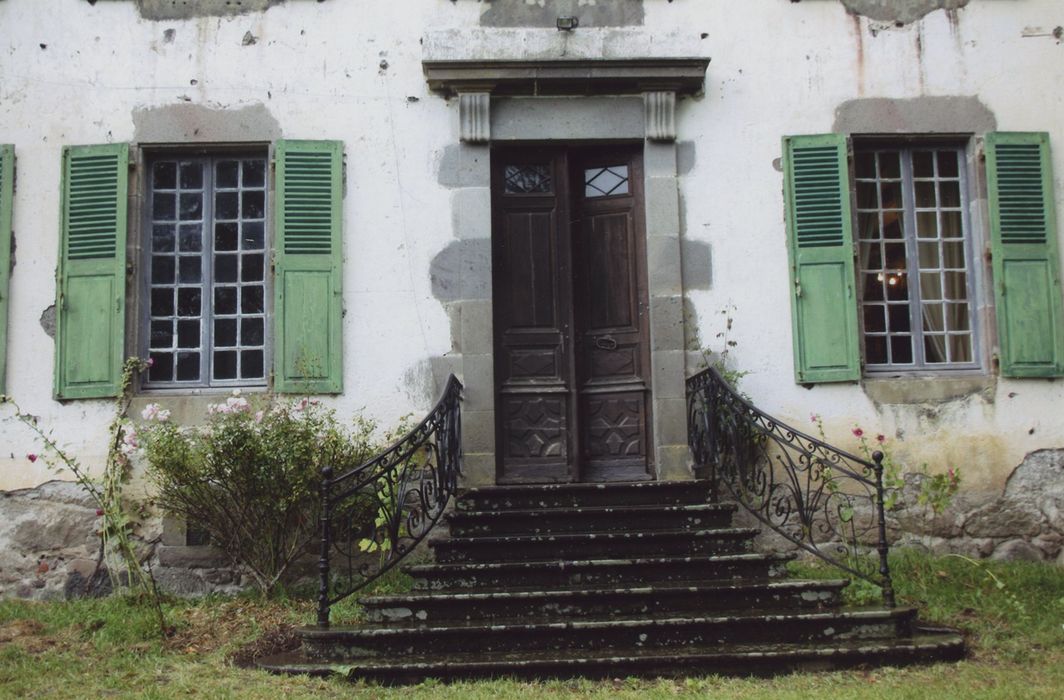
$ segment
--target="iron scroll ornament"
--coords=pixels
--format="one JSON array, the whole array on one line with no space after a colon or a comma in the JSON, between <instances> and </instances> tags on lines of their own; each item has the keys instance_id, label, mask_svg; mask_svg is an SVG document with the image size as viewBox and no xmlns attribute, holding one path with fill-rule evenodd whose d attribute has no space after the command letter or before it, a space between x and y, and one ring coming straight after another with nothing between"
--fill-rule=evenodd
<instances>
[{"instance_id":1,"label":"iron scroll ornament","mask_svg":"<svg viewBox=\"0 0 1064 700\"><path fill-rule=\"evenodd\" d=\"M700 477L709 479L713 500L728 496L764 524L796 546L857 577L880 587L885 605L894 608L895 600L888 560L889 546L886 534L882 452L874 452L870 462L795 429L765 413L737 393L713 367L687 379L688 428L689 444Z\"/></svg>"},{"instance_id":2,"label":"iron scroll ornament","mask_svg":"<svg viewBox=\"0 0 1064 700\"><path fill-rule=\"evenodd\" d=\"M456 493L461 469L461 426L460 405L463 386L452 374L438 402L423 420L405 435L375 457L342 475L334 476L331 467L323 468L321 488L321 545L319 563L318 626L329 627L330 607L369 584L394 567L424 539L441 517L451 497ZM360 513L368 501L376 514L367 528Z\"/></svg>"}]
</instances>

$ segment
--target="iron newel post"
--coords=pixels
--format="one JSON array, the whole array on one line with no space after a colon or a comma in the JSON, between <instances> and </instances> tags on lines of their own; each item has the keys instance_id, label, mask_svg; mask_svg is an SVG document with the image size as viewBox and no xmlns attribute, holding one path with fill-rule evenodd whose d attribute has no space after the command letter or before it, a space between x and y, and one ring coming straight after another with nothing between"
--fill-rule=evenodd
<instances>
[{"instance_id":1,"label":"iron newel post","mask_svg":"<svg viewBox=\"0 0 1064 700\"><path fill-rule=\"evenodd\" d=\"M882 578L882 593L885 604L889 607L895 607L895 600L888 560L889 546L887 540L885 516L885 499L883 473L884 473L883 462L885 456L882 451L876 451L871 455L875 465L876 485L876 502L878 521L878 551L880 562L879 572Z\"/></svg>"},{"instance_id":2,"label":"iron newel post","mask_svg":"<svg viewBox=\"0 0 1064 700\"><path fill-rule=\"evenodd\" d=\"M318 603L318 626L324 628L329 627L330 608L329 599L330 566L329 555L331 540L331 509L329 495L329 488L333 473L333 469L327 466L322 469L322 478L320 487L321 507L320 517L321 533L321 547L318 567L320 577Z\"/></svg>"}]
</instances>

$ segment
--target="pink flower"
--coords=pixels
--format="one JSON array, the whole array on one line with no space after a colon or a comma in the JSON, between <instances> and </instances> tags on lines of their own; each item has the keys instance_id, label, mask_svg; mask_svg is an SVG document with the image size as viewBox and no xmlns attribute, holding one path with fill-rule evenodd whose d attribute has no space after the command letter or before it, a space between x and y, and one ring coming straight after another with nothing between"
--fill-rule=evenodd
<instances>
[{"instance_id":1,"label":"pink flower","mask_svg":"<svg viewBox=\"0 0 1064 700\"><path fill-rule=\"evenodd\" d=\"M149 357L146 361L145 363L148 368L151 368L154 364L154 359Z\"/></svg>"},{"instance_id":2,"label":"pink flower","mask_svg":"<svg viewBox=\"0 0 1064 700\"><path fill-rule=\"evenodd\" d=\"M862 429L859 427L855 427L852 431L853 435L858 438L859 438L863 437L864 433Z\"/></svg>"},{"instance_id":3,"label":"pink flower","mask_svg":"<svg viewBox=\"0 0 1064 700\"><path fill-rule=\"evenodd\" d=\"M254 419L256 423L261 423L263 419L264 415L264 411L260 410L254 414Z\"/></svg>"},{"instance_id":4,"label":"pink flower","mask_svg":"<svg viewBox=\"0 0 1064 700\"><path fill-rule=\"evenodd\" d=\"M886 439L885 435L879 433L876 437L877 442L881 444L885 443Z\"/></svg>"},{"instance_id":5,"label":"pink flower","mask_svg":"<svg viewBox=\"0 0 1064 700\"><path fill-rule=\"evenodd\" d=\"M819 414L814 413L810 413L810 421L813 423L817 423L821 420Z\"/></svg>"},{"instance_id":6,"label":"pink flower","mask_svg":"<svg viewBox=\"0 0 1064 700\"><path fill-rule=\"evenodd\" d=\"M160 410L160 406L155 403L150 403L142 410L141 415L142 419L147 421L155 418L158 414Z\"/></svg>"},{"instance_id":7,"label":"pink flower","mask_svg":"<svg viewBox=\"0 0 1064 700\"><path fill-rule=\"evenodd\" d=\"M31 463L36 462L37 458L38 460L38 455L33 453L29 453L28 455L27 453L27 458Z\"/></svg>"},{"instance_id":8,"label":"pink flower","mask_svg":"<svg viewBox=\"0 0 1064 700\"><path fill-rule=\"evenodd\" d=\"M96 509L95 513L97 517L102 516L104 515L104 511L105 510L97 508L99 509Z\"/></svg>"}]
</instances>

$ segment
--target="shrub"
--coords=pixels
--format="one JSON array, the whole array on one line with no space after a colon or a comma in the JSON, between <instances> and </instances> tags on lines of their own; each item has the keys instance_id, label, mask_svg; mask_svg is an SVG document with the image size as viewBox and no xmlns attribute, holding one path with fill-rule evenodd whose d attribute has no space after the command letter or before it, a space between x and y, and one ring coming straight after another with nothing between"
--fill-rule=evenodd
<instances>
[{"instance_id":1,"label":"shrub","mask_svg":"<svg viewBox=\"0 0 1064 700\"><path fill-rule=\"evenodd\" d=\"M236 394L223 403L209 406L206 426L195 428L172 425L166 412L151 404L142 415L148 424L142 431L149 476L157 491L155 502L162 510L206 532L234 566L247 570L260 590L267 594L296 575L294 563L306 553L316 534L320 510L319 495L321 469L328 464L338 475L366 461L374 452L375 423L358 417L349 429L339 423L333 412L308 399L291 402L270 398L257 405ZM356 497L339 509L356 528L362 523L369 527L377 509L372 496Z\"/></svg>"}]
</instances>

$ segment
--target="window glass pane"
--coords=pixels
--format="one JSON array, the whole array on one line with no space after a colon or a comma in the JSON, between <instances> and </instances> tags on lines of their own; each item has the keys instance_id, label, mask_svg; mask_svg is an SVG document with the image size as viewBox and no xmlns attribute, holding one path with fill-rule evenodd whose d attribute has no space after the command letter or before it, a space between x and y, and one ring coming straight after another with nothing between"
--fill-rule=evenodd
<instances>
[{"instance_id":1,"label":"window glass pane","mask_svg":"<svg viewBox=\"0 0 1064 700\"><path fill-rule=\"evenodd\" d=\"M241 378L247 379L264 378L264 354L262 350L241 351Z\"/></svg>"},{"instance_id":2,"label":"window glass pane","mask_svg":"<svg viewBox=\"0 0 1064 700\"><path fill-rule=\"evenodd\" d=\"M264 274L264 256L260 253L242 255L241 265L241 281L248 282L262 281Z\"/></svg>"},{"instance_id":3,"label":"window glass pane","mask_svg":"<svg viewBox=\"0 0 1064 700\"><path fill-rule=\"evenodd\" d=\"M882 269L882 263L881 244L876 242L872 243L860 243L861 264L864 269L868 269L877 270Z\"/></svg>"},{"instance_id":4,"label":"window glass pane","mask_svg":"<svg viewBox=\"0 0 1064 700\"><path fill-rule=\"evenodd\" d=\"M198 256L181 256L179 259L179 281L182 283L198 283L202 281L202 259Z\"/></svg>"},{"instance_id":5,"label":"window glass pane","mask_svg":"<svg viewBox=\"0 0 1064 700\"><path fill-rule=\"evenodd\" d=\"M952 331L960 331L965 332L971 330L969 307L966 302L959 302L946 304L946 316L947 330Z\"/></svg>"},{"instance_id":6,"label":"window glass pane","mask_svg":"<svg viewBox=\"0 0 1064 700\"><path fill-rule=\"evenodd\" d=\"M931 181L915 181L914 186L915 206L919 208L934 208L936 205L935 182Z\"/></svg>"},{"instance_id":7,"label":"window glass pane","mask_svg":"<svg viewBox=\"0 0 1064 700\"><path fill-rule=\"evenodd\" d=\"M913 153L912 165L913 163L913 177L918 178L931 178L935 176L934 165L934 153L930 151L917 151Z\"/></svg>"},{"instance_id":8,"label":"window glass pane","mask_svg":"<svg viewBox=\"0 0 1064 700\"><path fill-rule=\"evenodd\" d=\"M264 341L264 326L262 318L244 318L241 322L241 346L261 346Z\"/></svg>"},{"instance_id":9,"label":"window glass pane","mask_svg":"<svg viewBox=\"0 0 1064 700\"><path fill-rule=\"evenodd\" d=\"M229 220L237 219L239 215L239 201L237 192L220 192L215 195L215 218Z\"/></svg>"},{"instance_id":10,"label":"window glass pane","mask_svg":"<svg viewBox=\"0 0 1064 700\"><path fill-rule=\"evenodd\" d=\"M237 232L239 225L237 222L220 222L215 225L215 250L220 251L233 251L237 250L238 244L238 236Z\"/></svg>"},{"instance_id":11,"label":"window glass pane","mask_svg":"<svg viewBox=\"0 0 1064 700\"><path fill-rule=\"evenodd\" d=\"M200 377L199 364L200 353L178 352L177 359L176 377L177 381L197 381Z\"/></svg>"},{"instance_id":12,"label":"window glass pane","mask_svg":"<svg viewBox=\"0 0 1064 700\"><path fill-rule=\"evenodd\" d=\"M257 314L264 312L264 291L262 286L244 286L241 292L241 312L247 314Z\"/></svg>"},{"instance_id":13,"label":"window glass pane","mask_svg":"<svg viewBox=\"0 0 1064 700\"><path fill-rule=\"evenodd\" d=\"M170 193L154 192L152 199L152 216L155 221L173 221L176 217L176 195Z\"/></svg>"},{"instance_id":14,"label":"window glass pane","mask_svg":"<svg viewBox=\"0 0 1064 700\"><path fill-rule=\"evenodd\" d=\"M884 284L883 280L886 278L882 272L865 274L864 291L863 299L870 301L881 301L885 299Z\"/></svg>"},{"instance_id":15,"label":"window glass pane","mask_svg":"<svg viewBox=\"0 0 1064 700\"><path fill-rule=\"evenodd\" d=\"M920 278L921 286L920 291L922 299L927 300L942 300L942 292L941 277L939 272L920 272Z\"/></svg>"},{"instance_id":16,"label":"window glass pane","mask_svg":"<svg viewBox=\"0 0 1064 700\"><path fill-rule=\"evenodd\" d=\"M627 194L629 190L628 165L618 165L609 167L585 169L585 197L591 198Z\"/></svg>"},{"instance_id":17,"label":"window glass pane","mask_svg":"<svg viewBox=\"0 0 1064 700\"><path fill-rule=\"evenodd\" d=\"M264 209L265 205L264 192L260 191L245 191L242 195L242 203L241 216L245 219L259 219L264 217Z\"/></svg>"},{"instance_id":18,"label":"window glass pane","mask_svg":"<svg viewBox=\"0 0 1064 700\"><path fill-rule=\"evenodd\" d=\"M887 307L889 323L888 330L892 333L909 333L911 330L910 315L910 307L906 304L889 304Z\"/></svg>"},{"instance_id":19,"label":"window glass pane","mask_svg":"<svg viewBox=\"0 0 1064 700\"><path fill-rule=\"evenodd\" d=\"M178 315L186 317L200 315L200 311L201 289L199 287L191 288L183 287L178 289L177 298L177 307Z\"/></svg>"},{"instance_id":20,"label":"window glass pane","mask_svg":"<svg viewBox=\"0 0 1064 700\"><path fill-rule=\"evenodd\" d=\"M169 320L152 321L150 335L150 347L154 349L169 349L173 347L174 334L173 329L173 321Z\"/></svg>"},{"instance_id":21,"label":"window glass pane","mask_svg":"<svg viewBox=\"0 0 1064 700\"><path fill-rule=\"evenodd\" d=\"M857 205L858 209L876 209L878 205L877 185L874 181L870 182L859 182L856 183Z\"/></svg>"},{"instance_id":22,"label":"window glass pane","mask_svg":"<svg viewBox=\"0 0 1064 700\"><path fill-rule=\"evenodd\" d=\"M174 357L172 353L165 353L153 352L148 355L153 364L149 369L149 381L162 382L168 382L173 380L173 369Z\"/></svg>"},{"instance_id":23,"label":"window glass pane","mask_svg":"<svg viewBox=\"0 0 1064 700\"><path fill-rule=\"evenodd\" d=\"M866 332L883 332L887 330L885 318L884 307L877 305L864 305L864 327Z\"/></svg>"},{"instance_id":24,"label":"window glass pane","mask_svg":"<svg viewBox=\"0 0 1064 700\"><path fill-rule=\"evenodd\" d=\"M224 380L233 379L237 378L237 351L216 351L214 354L213 370L215 379Z\"/></svg>"},{"instance_id":25,"label":"window glass pane","mask_svg":"<svg viewBox=\"0 0 1064 700\"><path fill-rule=\"evenodd\" d=\"M926 362L931 363L942 363L947 362L948 358L947 353L947 336L943 335L938 335L924 334L924 349Z\"/></svg>"},{"instance_id":26,"label":"window glass pane","mask_svg":"<svg viewBox=\"0 0 1064 700\"><path fill-rule=\"evenodd\" d=\"M938 219L936 211L929 211L927 212L917 212L916 217L917 237L924 239L933 239L938 237Z\"/></svg>"},{"instance_id":27,"label":"window glass pane","mask_svg":"<svg viewBox=\"0 0 1064 700\"><path fill-rule=\"evenodd\" d=\"M152 230L152 250L155 252L169 252L175 250L175 226L172 224L154 224Z\"/></svg>"},{"instance_id":28,"label":"window glass pane","mask_svg":"<svg viewBox=\"0 0 1064 700\"><path fill-rule=\"evenodd\" d=\"M237 294L236 288L231 286L220 286L215 288L214 293L214 312L217 314L236 314Z\"/></svg>"},{"instance_id":29,"label":"window glass pane","mask_svg":"<svg viewBox=\"0 0 1064 700\"><path fill-rule=\"evenodd\" d=\"M887 271L885 274L885 287L888 301L906 301L909 299L907 282L907 276L901 271Z\"/></svg>"},{"instance_id":30,"label":"window glass pane","mask_svg":"<svg viewBox=\"0 0 1064 700\"><path fill-rule=\"evenodd\" d=\"M251 159L243 161L243 178L242 183L244 187L263 187L265 184L265 160L261 159Z\"/></svg>"},{"instance_id":31,"label":"window glass pane","mask_svg":"<svg viewBox=\"0 0 1064 700\"><path fill-rule=\"evenodd\" d=\"M178 348L198 348L200 345L200 323L198 319L196 320L181 320L177 322L178 332Z\"/></svg>"},{"instance_id":32,"label":"window glass pane","mask_svg":"<svg viewBox=\"0 0 1064 700\"><path fill-rule=\"evenodd\" d=\"M883 237L886 239L901 240L904 236L904 232L903 219L898 216L896 212L889 212L884 215L883 228Z\"/></svg>"},{"instance_id":33,"label":"window glass pane","mask_svg":"<svg viewBox=\"0 0 1064 700\"><path fill-rule=\"evenodd\" d=\"M866 152L857 152L854 157L855 169L855 176L858 178L876 178L875 159L873 154Z\"/></svg>"},{"instance_id":34,"label":"window glass pane","mask_svg":"<svg viewBox=\"0 0 1064 700\"><path fill-rule=\"evenodd\" d=\"M182 162L180 165L180 185L182 190L197 190L202 188L203 184L203 164L196 162Z\"/></svg>"},{"instance_id":35,"label":"window glass pane","mask_svg":"<svg viewBox=\"0 0 1064 700\"><path fill-rule=\"evenodd\" d=\"M938 151L937 157L938 163L938 173L940 177L944 177L951 178L959 176L959 155L957 151L948 150Z\"/></svg>"},{"instance_id":36,"label":"window glass pane","mask_svg":"<svg viewBox=\"0 0 1064 700\"><path fill-rule=\"evenodd\" d=\"M524 165L507 165L504 169L504 193L509 194L546 193L552 192L552 180L550 164L526 164Z\"/></svg>"},{"instance_id":37,"label":"window glass pane","mask_svg":"<svg viewBox=\"0 0 1064 700\"><path fill-rule=\"evenodd\" d=\"M928 243L922 242L918 244L919 262L921 269L934 268L940 267L939 244L935 242Z\"/></svg>"},{"instance_id":38,"label":"window glass pane","mask_svg":"<svg viewBox=\"0 0 1064 700\"><path fill-rule=\"evenodd\" d=\"M943 263L942 267L961 270L966 269L966 262L964 252L964 243L960 240L950 240L942 243Z\"/></svg>"},{"instance_id":39,"label":"window glass pane","mask_svg":"<svg viewBox=\"0 0 1064 700\"><path fill-rule=\"evenodd\" d=\"M942 231L941 236L944 238L962 238L964 234L962 222L961 211L940 211Z\"/></svg>"},{"instance_id":40,"label":"window glass pane","mask_svg":"<svg viewBox=\"0 0 1064 700\"><path fill-rule=\"evenodd\" d=\"M911 336L890 336L890 343L891 362L895 364L911 364L913 361L912 340Z\"/></svg>"},{"instance_id":41,"label":"window glass pane","mask_svg":"<svg viewBox=\"0 0 1064 700\"><path fill-rule=\"evenodd\" d=\"M202 252L202 225L198 224L182 224L179 228L179 250L182 252Z\"/></svg>"},{"instance_id":42,"label":"window glass pane","mask_svg":"<svg viewBox=\"0 0 1064 700\"><path fill-rule=\"evenodd\" d=\"M227 318L223 319L216 319L214 326L214 345L217 347L232 347L236 346L236 338L237 320L233 318Z\"/></svg>"},{"instance_id":43,"label":"window glass pane","mask_svg":"<svg viewBox=\"0 0 1064 700\"><path fill-rule=\"evenodd\" d=\"M237 278L238 255L216 255L214 262L214 280L217 282L235 282Z\"/></svg>"},{"instance_id":44,"label":"window glass pane","mask_svg":"<svg viewBox=\"0 0 1064 700\"><path fill-rule=\"evenodd\" d=\"M901 182L880 182L880 201L882 209L900 209L903 204L901 191Z\"/></svg>"},{"instance_id":45,"label":"window glass pane","mask_svg":"<svg viewBox=\"0 0 1064 700\"><path fill-rule=\"evenodd\" d=\"M887 353L887 338L884 336L874 336L870 335L865 338L866 361L870 364L887 364L889 360Z\"/></svg>"},{"instance_id":46,"label":"window glass pane","mask_svg":"<svg viewBox=\"0 0 1064 700\"><path fill-rule=\"evenodd\" d=\"M150 308L152 316L172 316L174 313L174 292L173 288L167 287L162 288L153 288L151 292L151 304Z\"/></svg>"},{"instance_id":47,"label":"window glass pane","mask_svg":"<svg viewBox=\"0 0 1064 700\"><path fill-rule=\"evenodd\" d=\"M172 284L175 279L175 265L173 256L161 256L157 255L152 257L151 277L152 283L157 285Z\"/></svg>"},{"instance_id":48,"label":"window glass pane","mask_svg":"<svg viewBox=\"0 0 1064 700\"><path fill-rule=\"evenodd\" d=\"M239 162L232 160L224 160L218 162L215 169L215 188L236 188L239 183Z\"/></svg>"},{"instance_id":49,"label":"window glass pane","mask_svg":"<svg viewBox=\"0 0 1064 700\"><path fill-rule=\"evenodd\" d=\"M176 162L168 161L161 161L154 163L152 170L152 186L153 190L172 190L176 188L177 182L177 166Z\"/></svg>"},{"instance_id":50,"label":"window glass pane","mask_svg":"<svg viewBox=\"0 0 1064 700\"><path fill-rule=\"evenodd\" d=\"M894 151L882 151L878 153L879 178L901 178L900 159L900 152Z\"/></svg>"},{"instance_id":51,"label":"window glass pane","mask_svg":"<svg viewBox=\"0 0 1064 700\"><path fill-rule=\"evenodd\" d=\"M241 225L243 236L241 245L243 250L260 250L264 248L264 224L261 222L245 222Z\"/></svg>"},{"instance_id":52,"label":"window glass pane","mask_svg":"<svg viewBox=\"0 0 1064 700\"><path fill-rule=\"evenodd\" d=\"M922 305L922 316L923 330L926 332L943 332L945 329L945 316L943 304L936 304L926 303Z\"/></svg>"},{"instance_id":53,"label":"window glass pane","mask_svg":"<svg viewBox=\"0 0 1064 700\"><path fill-rule=\"evenodd\" d=\"M950 335L947 346L949 350L951 362L962 363L969 363L973 361L972 337L969 333L964 335Z\"/></svg>"},{"instance_id":54,"label":"window glass pane","mask_svg":"<svg viewBox=\"0 0 1064 700\"><path fill-rule=\"evenodd\" d=\"M940 206L944 207L955 208L960 207L960 186L958 181L944 181L939 183Z\"/></svg>"}]
</instances>

